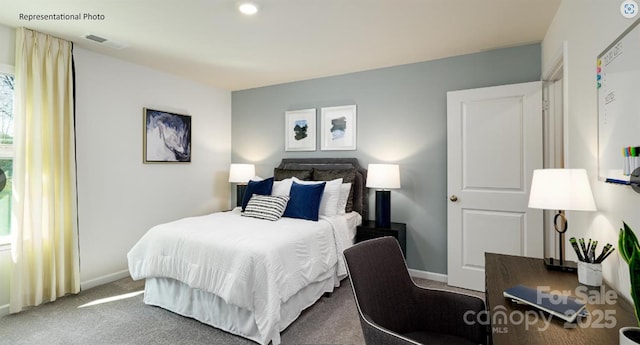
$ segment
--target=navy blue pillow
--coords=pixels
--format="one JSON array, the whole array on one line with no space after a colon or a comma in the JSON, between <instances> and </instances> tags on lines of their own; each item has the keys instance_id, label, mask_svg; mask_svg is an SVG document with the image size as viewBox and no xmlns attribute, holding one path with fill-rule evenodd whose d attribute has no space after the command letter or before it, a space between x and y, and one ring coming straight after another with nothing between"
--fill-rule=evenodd
<instances>
[{"instance_id":1,"label":"navy blue pillow","mask_svg":"<svg viewBox=\"0 0 640 345\"><path fill-rule=\"evenodd\" d=\"M298 218L316 221L318 221L319 215L319 209L326 182L315 184L299 184L294 181L292 184L289 195L290 199L284 212L283 217Z\"/></svg>"},{"instance_id":2,"label":"navy blue pillow","mask_svg":"<svg viewBox=\"0 0 640 345\"><path fill-rule=\"evenodd\" d=\"M271 195L274 178L273 177L260 181L256 181L250 180L246 188L242 203L242 211L244 212L248 202L253 194L264 195Z\"/></svg>"}]
</instances>

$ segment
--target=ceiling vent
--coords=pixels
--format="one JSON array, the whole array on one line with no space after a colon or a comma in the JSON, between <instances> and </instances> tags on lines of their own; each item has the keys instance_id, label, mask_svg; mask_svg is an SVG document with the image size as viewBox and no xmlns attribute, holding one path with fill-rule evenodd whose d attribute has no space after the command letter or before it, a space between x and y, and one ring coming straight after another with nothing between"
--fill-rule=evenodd
<instances>
[{"instance_id":1,"label":"ceiling vent","mask_svg":"<svg viewBox=\"0 0 640 345\"><path fill-rule=\"evenodd\" d=\"M93 34L85 34L84 38L97 44L103 45L110 48L115 49L122 49L126 47L126 45L122 43L116 42L100 36Z\"/></svg>"}]
</instances>

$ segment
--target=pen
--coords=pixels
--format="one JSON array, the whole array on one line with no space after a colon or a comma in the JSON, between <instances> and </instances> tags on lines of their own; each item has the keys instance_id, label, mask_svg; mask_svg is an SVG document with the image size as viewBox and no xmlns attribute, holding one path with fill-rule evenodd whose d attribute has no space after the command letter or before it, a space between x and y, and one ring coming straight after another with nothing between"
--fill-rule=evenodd
<instances>
[{"instance_id":1,"label":"pen","mask_svg":"<svg viewBox=\"0 0 640 345\"><path fill-rule=\"evenodd\" d=\"M616 249L612 247L610 250L598 263L600 263L610 255L610 254Z\"/></svg>"},{"instance_id":2,"label":"pen","mask_svg":"<svg viewBox=\"0 0 640 345\"><path fill-rule=\"evenodd\" d=\"M589 261L590 263L594 263L595 261L595 253L598 242L597 240L594 240L591 245L591 247L589 250Z\"/></svg>"},{"instance_id":3,"label":"pen","mask_svg":"<svg viewBox=\"0 0 640 345\"><path fill-rule=\"evenodd\" d=\"M612 246L612 244L608 243L609 244L605 245L600 255L596 258L595 262L598 263L602 261L604 256L605 256Z\"/></svg>"},{"instance_id":4,"label":"pen","mask_svg":"<svg viewBox=\"0 0 640 345\"><path fill-rule=\"evenodd\" d=\"M584 253L585 261L586 263L586 258L587 250L585 246L584 239L585 238L580 238L579 241L579 243L583 253Z\"/></svg>"},{"instance_id":5,"label":"pen","mask_svg":"<svg viewBox=\"0 0 640 345\"><path fill-rule=\"evenodd\" d=\"M571 237L569 240L573 248L577 255L579 261L585 261L582 255L578 246L577 241L575 237Z\"/></svg>"},{"instance_id":6,"label":"pen","mask_svg":"<svg viewBox=\"0 0 640 345\"><path fill-rule=\"evenodd\" d=\"M589 261L591 246L592 241L590 238L586 246L585 255L586 262L591 262Z\"/></svg>"}]
</instances>

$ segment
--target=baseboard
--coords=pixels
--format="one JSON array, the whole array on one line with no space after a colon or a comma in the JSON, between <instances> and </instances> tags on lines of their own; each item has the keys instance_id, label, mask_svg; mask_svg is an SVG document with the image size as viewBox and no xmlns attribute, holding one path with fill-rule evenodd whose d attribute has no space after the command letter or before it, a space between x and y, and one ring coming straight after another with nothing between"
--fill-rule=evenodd
<instances>
[{"instance_id":1,"label":"baseboard","mask_svg":"<svg viewBox=\"0 0 640 345\"><path fill-rule=\"evenodd\" d=\"M9 314L9 304L5 304L7 305L0 306L0 317L2 317Z\"/></svg>"},{"instance_id":2,"label":"baseboard","mask_svg":"<svg viewBox=\"0 0 640 345\"><path fill-rule=\"evenodd\" d=\"M125 278L130 276L128 269L118 272L86 281L81 283L81 290L84 290L109 283L117 280ZM0 317L4 316L9 314L9 304L0 306Z\"/></svg>"},{"instance_id":3,"label":"baseboard","mask_svg":"<svg viewBox=\"0 0 640 345\"><path fill-rule=\"evenodd\" d=\"M125 278L130 276L129 272L128 270L124 270L115 273L96 278L87 281L81 282L81 290L84 290L109 283L117 280Z\"/></svg>"},{"instance_id":4,"label":"baseboard","mask_svg":"<svg viewBox=\"0 0 640 345\"><path fill-rule=\"evenodd\" d=\"M412 269L408 269L409 273L412 277L431 280L440 282L447 283L449 277L445 274L436 273L418 270Z\"/></svg>"}]
</instances>

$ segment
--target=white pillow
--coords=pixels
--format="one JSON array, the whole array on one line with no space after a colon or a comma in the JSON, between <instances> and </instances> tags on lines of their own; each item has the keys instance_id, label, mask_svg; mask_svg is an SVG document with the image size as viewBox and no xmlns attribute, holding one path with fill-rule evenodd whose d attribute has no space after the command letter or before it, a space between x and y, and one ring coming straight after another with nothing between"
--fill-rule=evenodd
<instances>
[{"instance_id":1,"label":"white pillow","mask_svg":"<svg viewBox=\"0 0 640 345\"><path fill-rule=\"evenodd\" d=\"M292 178L288 178L280 181L274 181L272 188L272 191L271 195L276 196L289 196L292 183L293 179Z\"/></svg>"},{"instance_id":2,"label":"white pillow","mask_svg":"<svg viewBox=\"0 0 640 345\"><path fill-rule=\"evenodd\" d=\"M343 183L340 190L340 194L337 206L337 214L344 215L346 210L346 206L348 201L349 194L351 189L351 183Z\"/></svg>"},{"instance_id":3,"label":"white pillow","mask_svg":"<svg viewBox=\"0 0 640 345\"><path fill-rule=\"evenodd\" d=\"M323 194L320 205L319 214L321 216L335 216L338 212L338 204L340 193L340 191L343 179L341 178L336 179L329 181L306 181L300 180L296 177L292 177L293 181L300 184L317 184L321 183L326 182Z\"/></svg>"}]
</instances>

